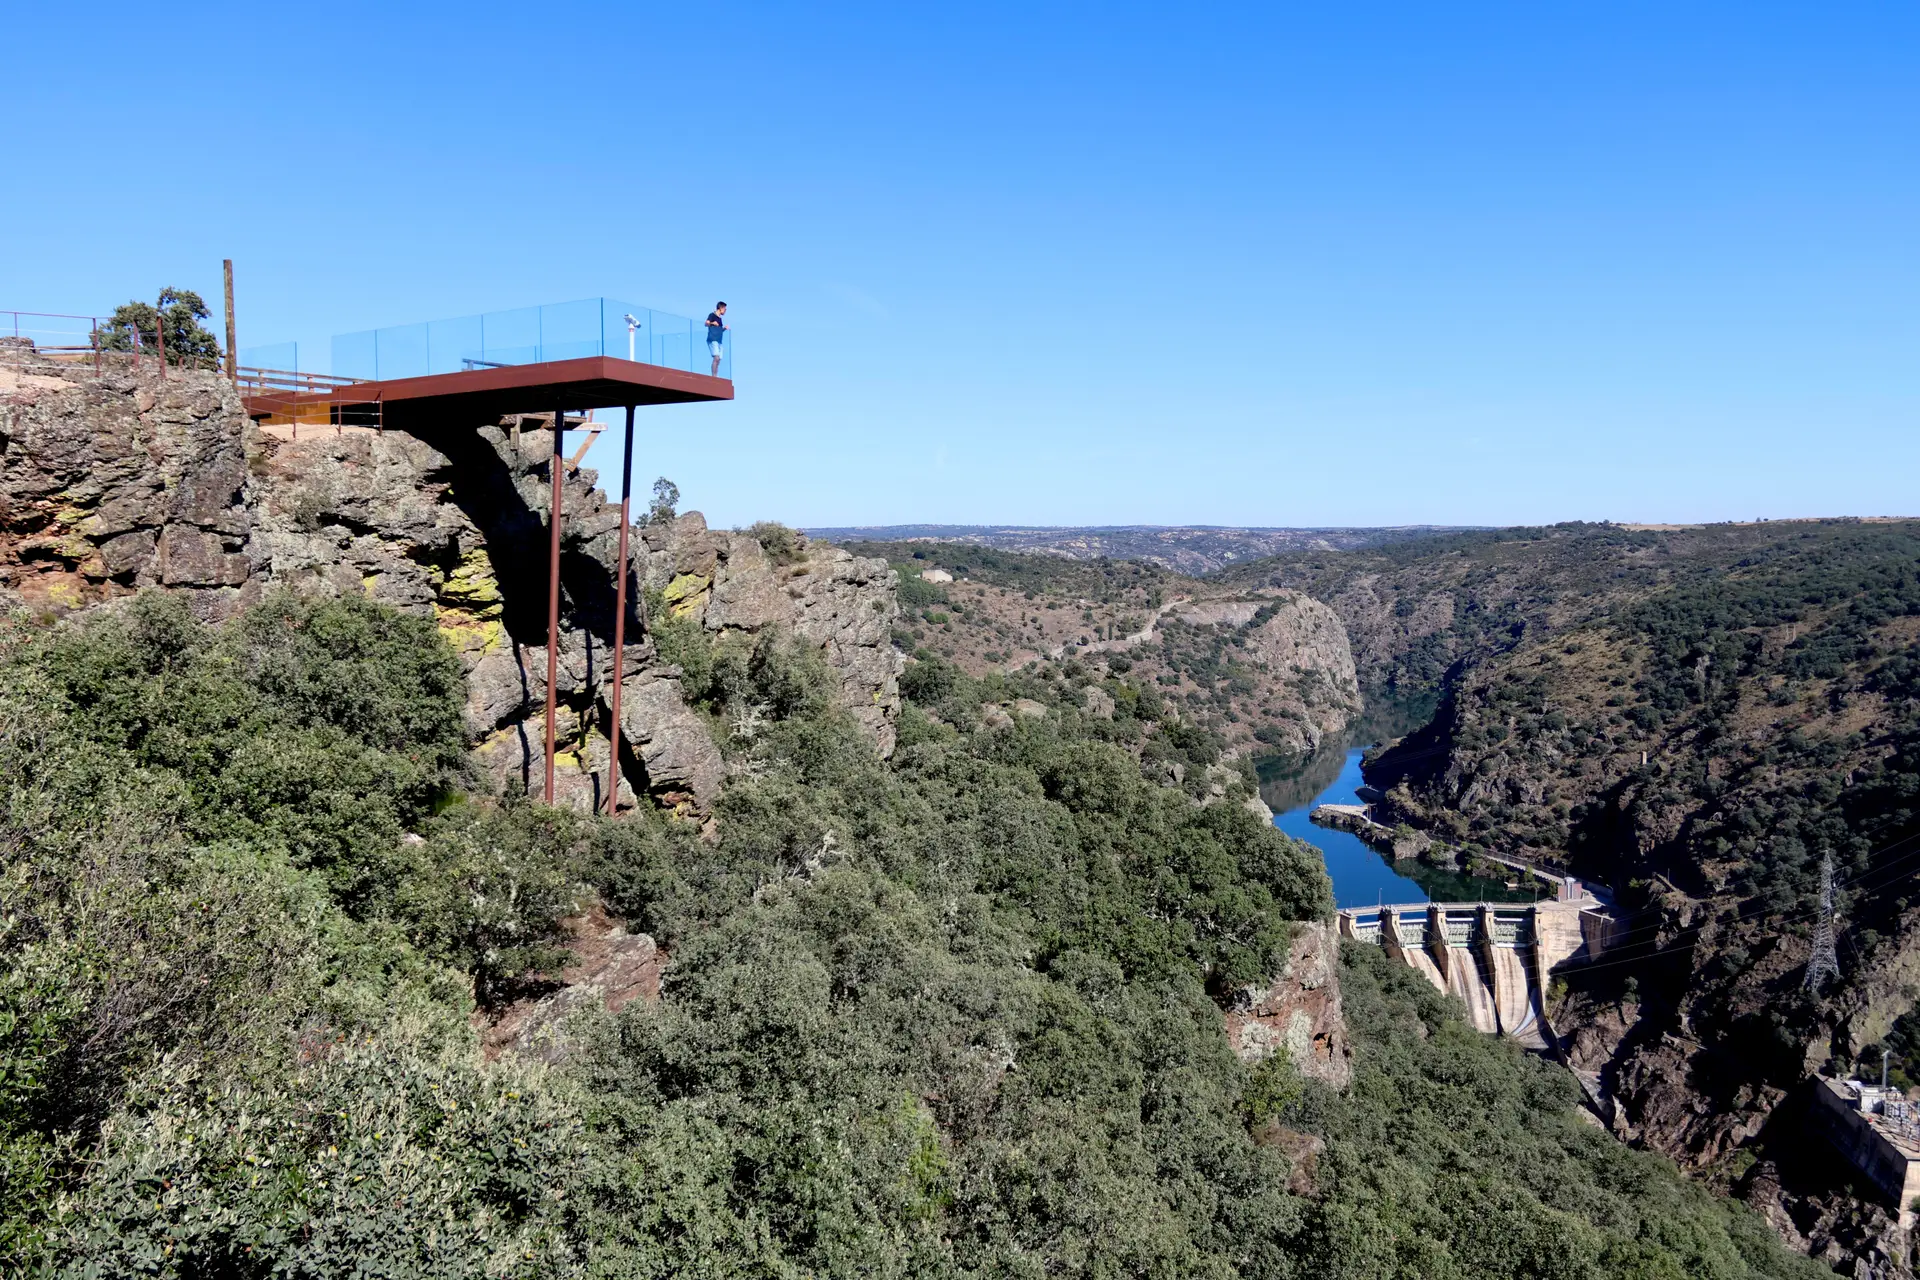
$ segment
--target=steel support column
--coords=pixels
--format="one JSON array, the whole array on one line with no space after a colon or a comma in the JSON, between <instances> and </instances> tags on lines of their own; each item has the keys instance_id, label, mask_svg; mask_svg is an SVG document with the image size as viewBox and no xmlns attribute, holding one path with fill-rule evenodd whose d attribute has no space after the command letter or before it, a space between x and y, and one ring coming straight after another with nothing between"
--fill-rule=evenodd
<instances>
[{"instance_id":1,"label":"steel support column","mask_svg":"<svg viewBox=\"0 0 1920 1280\"><path fill-rule=\"evenodd\" d=\"M635 407L630 404L626 408L621 492L622 498L618 553L611 703L610 752L607 780L606 812L610 817L617 812L617 804L623 679L624 633L627 608L627 592L631 514L631 492Z\"/></svg>"},{"instance_id":2,"label":"steel support column","mask_svg":"<svg viewBox=\"0 0 1920 1280\"><path fill-rule=\"evenodd\" d=\"M555 795L555 770L560 587L561 537L565 472L562 445L565 410L556 408L554 415L550 467L550 487L551 491L547 671L545 725L545 802L552 805Z\"/></svg>"}]
</instances>

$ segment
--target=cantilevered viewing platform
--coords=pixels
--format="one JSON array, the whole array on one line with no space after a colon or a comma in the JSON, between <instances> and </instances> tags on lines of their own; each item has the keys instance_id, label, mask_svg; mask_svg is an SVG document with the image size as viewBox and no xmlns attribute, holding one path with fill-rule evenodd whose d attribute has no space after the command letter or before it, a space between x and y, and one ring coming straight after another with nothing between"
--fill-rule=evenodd
<instances>
[{"instance_id":1,"label":"cantilevered viewing platform","mask_svg":"<svg viewBox=\"0 0 1920 1280\"><path fill-rule=\"evenodd\" d=\"M416 430L496 421L503 415L732 400L732 335L726 334L717 371L700 322L603 297L340 335L332 340L332 371L323 375L300 370L294 347L260 351L239 366L238 382L250 416L270 424L353 425Z\"/></svg>"},{"instance_id":2,"label":"cantilevered viewing platform","mask_svg":"<svg viewBox=\"0 0 1920 1280\"><path fill-rule=\"evenodd\" d=\"M604 407L625 407L624 444L621 457L621 506L610 701L607 812L616 811L629 568L635 415L638 406L733 400L731 336L722 331L718 352L709 347L704 322L599 298L339 335L332 340L332 370L324 375L301 370L297 346L257 349L227 363L250 417L266 425L351 427L405 430L427 436L496 424L510 415L550 414L547 631L544 730L545 800L554 800L565 461L562 445L568 413Z\"/></svg>"}]
</instances>

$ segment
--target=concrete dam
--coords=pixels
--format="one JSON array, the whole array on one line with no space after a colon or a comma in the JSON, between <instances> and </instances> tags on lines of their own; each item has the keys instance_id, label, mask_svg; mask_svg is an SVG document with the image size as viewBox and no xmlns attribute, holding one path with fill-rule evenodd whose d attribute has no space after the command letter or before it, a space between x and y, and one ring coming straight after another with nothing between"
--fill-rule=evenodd
<instances>
[{"instance_id":1,"label":"concrete dam","mask_svg":"<svg viewBox=\"0 0 1920 1280\"><path fill-rule=\"evenodd\" d=\"M1340 935L1384 947L1389 955L1412 967L1440 991L1460 998L1474 1027L1486 1033L1508 1036L1531 1048L1549 1049L1554 1040L1544 1001L1552 972L1563 965L1586 963L1603 953L1616 928L1612 913L1594 898L1533 904L1424 903L1341 910L1337 916Z\"/></svg>"}]
</instances>

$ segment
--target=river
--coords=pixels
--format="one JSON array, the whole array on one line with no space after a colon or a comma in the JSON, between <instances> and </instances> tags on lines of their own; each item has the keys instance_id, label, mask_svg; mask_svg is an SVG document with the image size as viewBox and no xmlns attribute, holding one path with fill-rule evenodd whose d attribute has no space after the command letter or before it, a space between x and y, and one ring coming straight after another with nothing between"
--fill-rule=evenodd
<instances>
[{"instance_id":1,"label":"river","mask_svg":"<svg viewBox=\"0 0 1920 1280\"><path fill-rule=\"evenodd\" d=\"M1509 890L1502 881L1441 870L1416 861L1393 862L1350 833L1314 825L1307 816L1317 804L1358 804L1363 748L1334 746L1302 762L1262 761L1260 772L1262 797L1275 812L1274 825L1287 834L1319 848L1332 882L1338 908L1433 901L1532 901L1535 894L1525 890Z\"/></svg>"}]
</instances>

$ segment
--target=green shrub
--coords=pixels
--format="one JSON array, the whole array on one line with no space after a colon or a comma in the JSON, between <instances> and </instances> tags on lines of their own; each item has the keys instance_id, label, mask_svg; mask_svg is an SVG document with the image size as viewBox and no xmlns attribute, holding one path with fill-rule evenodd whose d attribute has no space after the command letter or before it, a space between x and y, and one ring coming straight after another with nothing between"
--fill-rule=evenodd
<instances>
[{"instance_id":1,"label":"green shrub","mask_svg":"<svg viewBox=\"0 0 1920 1280\"><path fill-rule=\"evenodd\" d=\"M798 531L776 522L763 521L754 523L746 532L757 541L773 564L780 566L789 565L802 558L805 550L805 539Z\"/></svg>"},{"instance_id":2,"label":"green shrub","mask_svg":"<svg viewBox=\"0 0 1920 1280\"><path fill-rule=\"evenodd\" d=\"M516 992L527 975L556 970L565 958L558 920L577 908L580 891L572 873L585 861L589 824L571 812L516 800L502 807L491 803L458 803L423 825L424 841L411 849L415 866L395 895L394 918L404 923L408 941L426 957L472 975L478 1002L494 1006Z\"/></svg>"},{"instance_id":3,"label":"green shrub","mask_svg":"<svg viewBox=\"0 0 1920 1280\"><path fill-rule=\"evenodd\" d=\"M293 1059L245 1074L197 1070L164 1060L138 1082L124 1113L107 1124L83 1189L61 1203L49 1236L74 1273L196 1275L552 1276L578 1273L585 1246L572 1198L582 1197L588 1155L579 1120L528 1071L477 1069L410 1040L407 1027L390 1026L380 1035L315 1035L302 1040Z\"/></svg>"},{"instance_id":4,"label":"green shrub","mask_svg":"<svg viewBox=\"0 0 1920 1280\"><path fill-rule=\"evenodd\" d=\"M901 572L896 593L903 610L913 614L946 601L946 594L942 588L919 577L917 573Z\"/></svg>"},{"instance_id":5,"label":"green shrub","mask_svg":"<svg viewBox=\"0 0 1920 1280\"><path fill-rule=\"evenodd\" d=\"M218 368L220 349L216 336L197 323L211 314L202 298L194 291L168 287L161 290L154 305L137 300L118 306L98 334L102 350L121 351L144 350L149 356L158 356L163 347L168 364L205 368Z\"/></svg>"}]
</instances>

